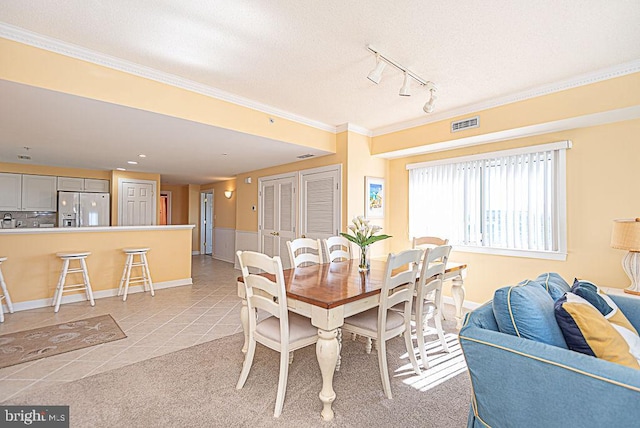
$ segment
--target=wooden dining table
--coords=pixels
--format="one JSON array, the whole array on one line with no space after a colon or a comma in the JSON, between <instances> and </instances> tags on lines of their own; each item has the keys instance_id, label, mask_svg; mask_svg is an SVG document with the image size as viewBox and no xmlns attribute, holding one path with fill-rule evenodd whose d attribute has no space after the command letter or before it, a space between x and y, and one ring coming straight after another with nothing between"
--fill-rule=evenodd
<instances>
[{"instance_id":1,"label":"wooden dining table","mask_svg":"<svg viewBox=\"0 0 640 428\"><path fill-rule=\"evenodd\" d=\"M327 263L304 267L284 270L284 277L288 309L311 319L311 324L318 328L318 340L316 344L316 354L323 382L319 397L323 406L320 416L325 420L332 420L334 416L332 405L337 396L333 388L333 376L339 357L338 329L343 325L345 318L364 311L379 305L379 297L384 275L385 261L372 260L370 272L363 273L358 271L358 259L349 261ZM456 318L459 329L461 325L464 290L463 280L467 269L467 264L448 262L444 280L452 280L452 292L456 308ZM242 277L239 277L237 285L238 296L243 300L240 315L245 337L242 352L246 353L248 345L248 312L245 289Z\"/></svg>"}]
</instances>

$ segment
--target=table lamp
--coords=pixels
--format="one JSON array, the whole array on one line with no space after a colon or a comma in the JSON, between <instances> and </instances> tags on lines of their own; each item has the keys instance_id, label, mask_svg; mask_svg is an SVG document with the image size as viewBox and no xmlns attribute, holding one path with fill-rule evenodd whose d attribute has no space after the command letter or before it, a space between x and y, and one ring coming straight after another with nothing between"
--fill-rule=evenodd
<instances>
[{"instance_id":1,"label":"table lamp","mask_svg":"<svg viewBox=\"0 0 640 428\"><path fill-rule=\"evenodd\" d=\"M624 270L631 280L631 285L623 291L635 295L640 295L640 217L633 219L624 219L614 220L614 223L611 240L611 247L619 249L627 250L628 252L623 259L622 264Z\"/></svg>"}]
</instances>

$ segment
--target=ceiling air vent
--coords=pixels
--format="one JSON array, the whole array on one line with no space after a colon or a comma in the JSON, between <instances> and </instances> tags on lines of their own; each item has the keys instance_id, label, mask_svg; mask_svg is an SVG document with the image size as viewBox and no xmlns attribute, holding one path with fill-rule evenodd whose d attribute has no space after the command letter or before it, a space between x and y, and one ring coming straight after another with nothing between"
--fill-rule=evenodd
<instances>
[{"instance_id":1,"label":"ceiling air vent","mask_svg":"<svg viewBox=\"0 0 640 428\"><path fill-rule=\"evenodd\" d=\"M27 155L17 155L18 159L21 160L31 160L31 156Z\"/></svg>"},{"instance_id":2,"label":"ceiling air vent","mask_svg":"<svg viewBox=\"0 0 640 428\"><path fill-rule=\"evenodd\" d=\"M299 159L304 159L309 158L315 156L312 154L304 154L296 157Z\"/></svg>"},{"instance_id":3,"label":"ceiling air vent","mask_svg":"<svg viewBox=\"0 0 640 428\"><path fill-rule=\"evenodd\" d=\"M479 115L474 117L457 121L451 123L451 132L456 132L467 129L474 128L479 128Z\"/></svg>"}]
</instances>

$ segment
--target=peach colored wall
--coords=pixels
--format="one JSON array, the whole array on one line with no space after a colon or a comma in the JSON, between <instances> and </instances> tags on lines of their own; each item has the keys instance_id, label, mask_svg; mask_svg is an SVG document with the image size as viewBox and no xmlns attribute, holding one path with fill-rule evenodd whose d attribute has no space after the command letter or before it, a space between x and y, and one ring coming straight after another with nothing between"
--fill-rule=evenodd
<instances>
[{"instance_id":1,"label":"peach colored wall","mask_svg":"<svg viewBox=\"0 0 640 428\"><path fill-rule=\"evenodd\" d=\"M188 213L189 209L188 202L188 185L173 185L161 184L161 191L167 191L171 192L171 224L177 225L188 224Z\"/></svg>"},{"instance_id":2,"label":"peach colored wall","mask_svg":"<svg viewBox=\"0 0 640 428\"><path fill-rule=\"evenodd\" d=\"M543 123L594 113L640 105L640 72L621 77L583 86L490 109L479 112L481 126L451 134L449 122L474 116L479 113L472 113L456 118L449 118L445 120L392 133L373 137L372 142L372 153L376 154L452 140Z\"/></svg>"},{"instance_id":3,"label":"peach colored wall","mask_svg":"<svg viewBox=\"0 0 640 428\"><path fill-rule=\"evenodd\" d=\"M558 272L570 282L575 277L588 279L604 286L625 287L630 282L620 267L624 251L612 249L609 245L613 219L640 216L640 198L632 196L637 194L637 185L640 181L640 146L637 141L640 130L640 119L612 124L567 131L438 153L394 160L390 162L390 186L389 202L394 207L390 214L389 232L394 235L391 245L391 251L397 251L410 246L408 234L408 172L405 168L407 164L451 157L546 143L568 139L573 142L573 148L567 151L567 202L568 256L566 261L556 261L477 254L455 251L450 259L470 264L466 283L467 299L479 303L491 299L495 289L550 271Z\"/></svg>"},{"instance_id":4,"label":"peach colored wall","mask_svg":"<svg viewBox=\"0 0 640 428\"><path fill-rule=\"evenodd\" d=\"M111 179L111 171L105 171L85 169L46 166L21 163L8 163L0 162L0 172L41 175L71 177L83 178L100 179Z\"/></svg>"},{"instance_id":5,"label":"peach colored wall","mask_svg":"<svg viewBox=\"0 0 640 428\"><path fill-rule=\"evenodd\" d=\"M158 113L233 130L328 151L335 152L335 134L262 112L148 79L5 39L0 39L0 58L11 58L2 62L0 69L0 79L11 81ZM270 118L276 119L272 124Z\"/></svg>"},{"instance_id":6,"label":"peach colored wall","mask_svg":"<svg viewBox=\"0 0 640 428\"><path fill-rule=\"evenodd\" d=\"M370 149L371 139L360 134L349 132L348 137L347 151L348 155L347 181L345 185L348 203L347 210L348 215L346 221L348 225L352 218L356 216L365 214L365 177L369 176L373 177L384 178L387 176L387 167L388 161L380 158L374 158L370 156ZM389 240L385 240L377 243L371 247L371 256L376 258L385 257L389 250ZM387 220L390 210L388 203L385 207L385 216L381 219L371 219L371 223L383 227L382 233L388 234ZM346 231L346 227L343 227L343 231Z\"/></svg>"},{"instance_id":7,"label":"peach colored wall","mask_svg":"<svg viewBox=\"0 0 640 428\"><path fill-rule=\"evenodd\" d=\"M236 229L236 200L237 202L236 180L233 179L219 182L206 184L201 186L201 192L212 189L214 197L214 227L219 228L223 228ZM228 190L233 191L232 195L230 199L227 199L223 193Z\"/></svg>"},{"instance_id":8,"label":"peach colored wall","mask_svg":"<svg viewBox=\"0 0 640 428\"><path fill-rule=\"evenodd\" d=\"M122 248L142 245L148 246L152 249L148 254L149 267L155 283L191 278L191 234L190 230L153 230L149 231L70 232L39 232L31 234L12 234L0 232L0 254L9 256L8 260L2 264L2 269L12 300L16 303L53 297L62 265L60 259L54 255L58 252L84 250L92 253L87 259L88 270L94 292L118 288L125 260Z\"/></svg>"},{"instance_id":9,"label":"peach colored wall","mask_svg":"<svg viewBox=\"0 0 640 428\"><path fill-rule=\"evenodd\" d=\"M196 225L195 226L192 231L192 251L199 251L200 249L200 185L190 185L188 186L188 224Z\"/></svg>"}]
</instances>

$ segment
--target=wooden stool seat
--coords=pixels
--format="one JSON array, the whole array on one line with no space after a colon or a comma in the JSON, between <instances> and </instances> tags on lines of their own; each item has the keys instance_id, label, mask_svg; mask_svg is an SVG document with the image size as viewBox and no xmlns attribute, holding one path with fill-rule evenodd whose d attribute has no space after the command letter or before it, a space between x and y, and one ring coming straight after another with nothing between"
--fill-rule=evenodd
<instances>
[{"instance_id":1,"label":"wooden stool seat","mask_svg":"<svg viewBox=\"0 0 640 428\"><path fill-rule=\"evenodd\" d=\"M7 288L6 283L2 274L1 266L3 262L7 260L7 257L0 257L0 288L1 286L0 295L0 322L4 322L4 312L2 302L3 298L5 300L7 307L10 313L14 313L12 302L9 294Z\"/></svg>"},{"instance_id":2,"label":"wooden stool seat","mask_svg":"<svg viewBox=\"0 0 640 428\"><path fill-rule=\"evenodd\" d=\"M129 285L132 283L143 283L144 287L144 291L150 290L152 296L156 295L155 294L146 255L150 248L146 247L142 247L138 248L125 248L122 250L127 256L118 291L118 296L123 295L123 301L126 301L128 293ZM131 270L135 267L140 268L140 276L131 278ZM134 261L136 256L138 256L138 261Z\"/></svg>"},{"instance_id":3,"label":"wooden stool seat","mask_svg":"<svg viewBox=\"0 0 640 428\"><path fill-rule=\"evenodd\" d=\"M87 298L90 302L91 306L95 306L95 303L89 277L85 258L91 254L90 252L60 252L55 255L63 260L63 264L57 287L55 293L52 305L55 306L54 312L58 312L62 299L63 293L76 291L84 289ZM83 282L75 284L66 285L66 278L69 273L81 273L83 278ZM79 261L79 267L70 267L70 261Z\"/></svg>"}]
</instances>

